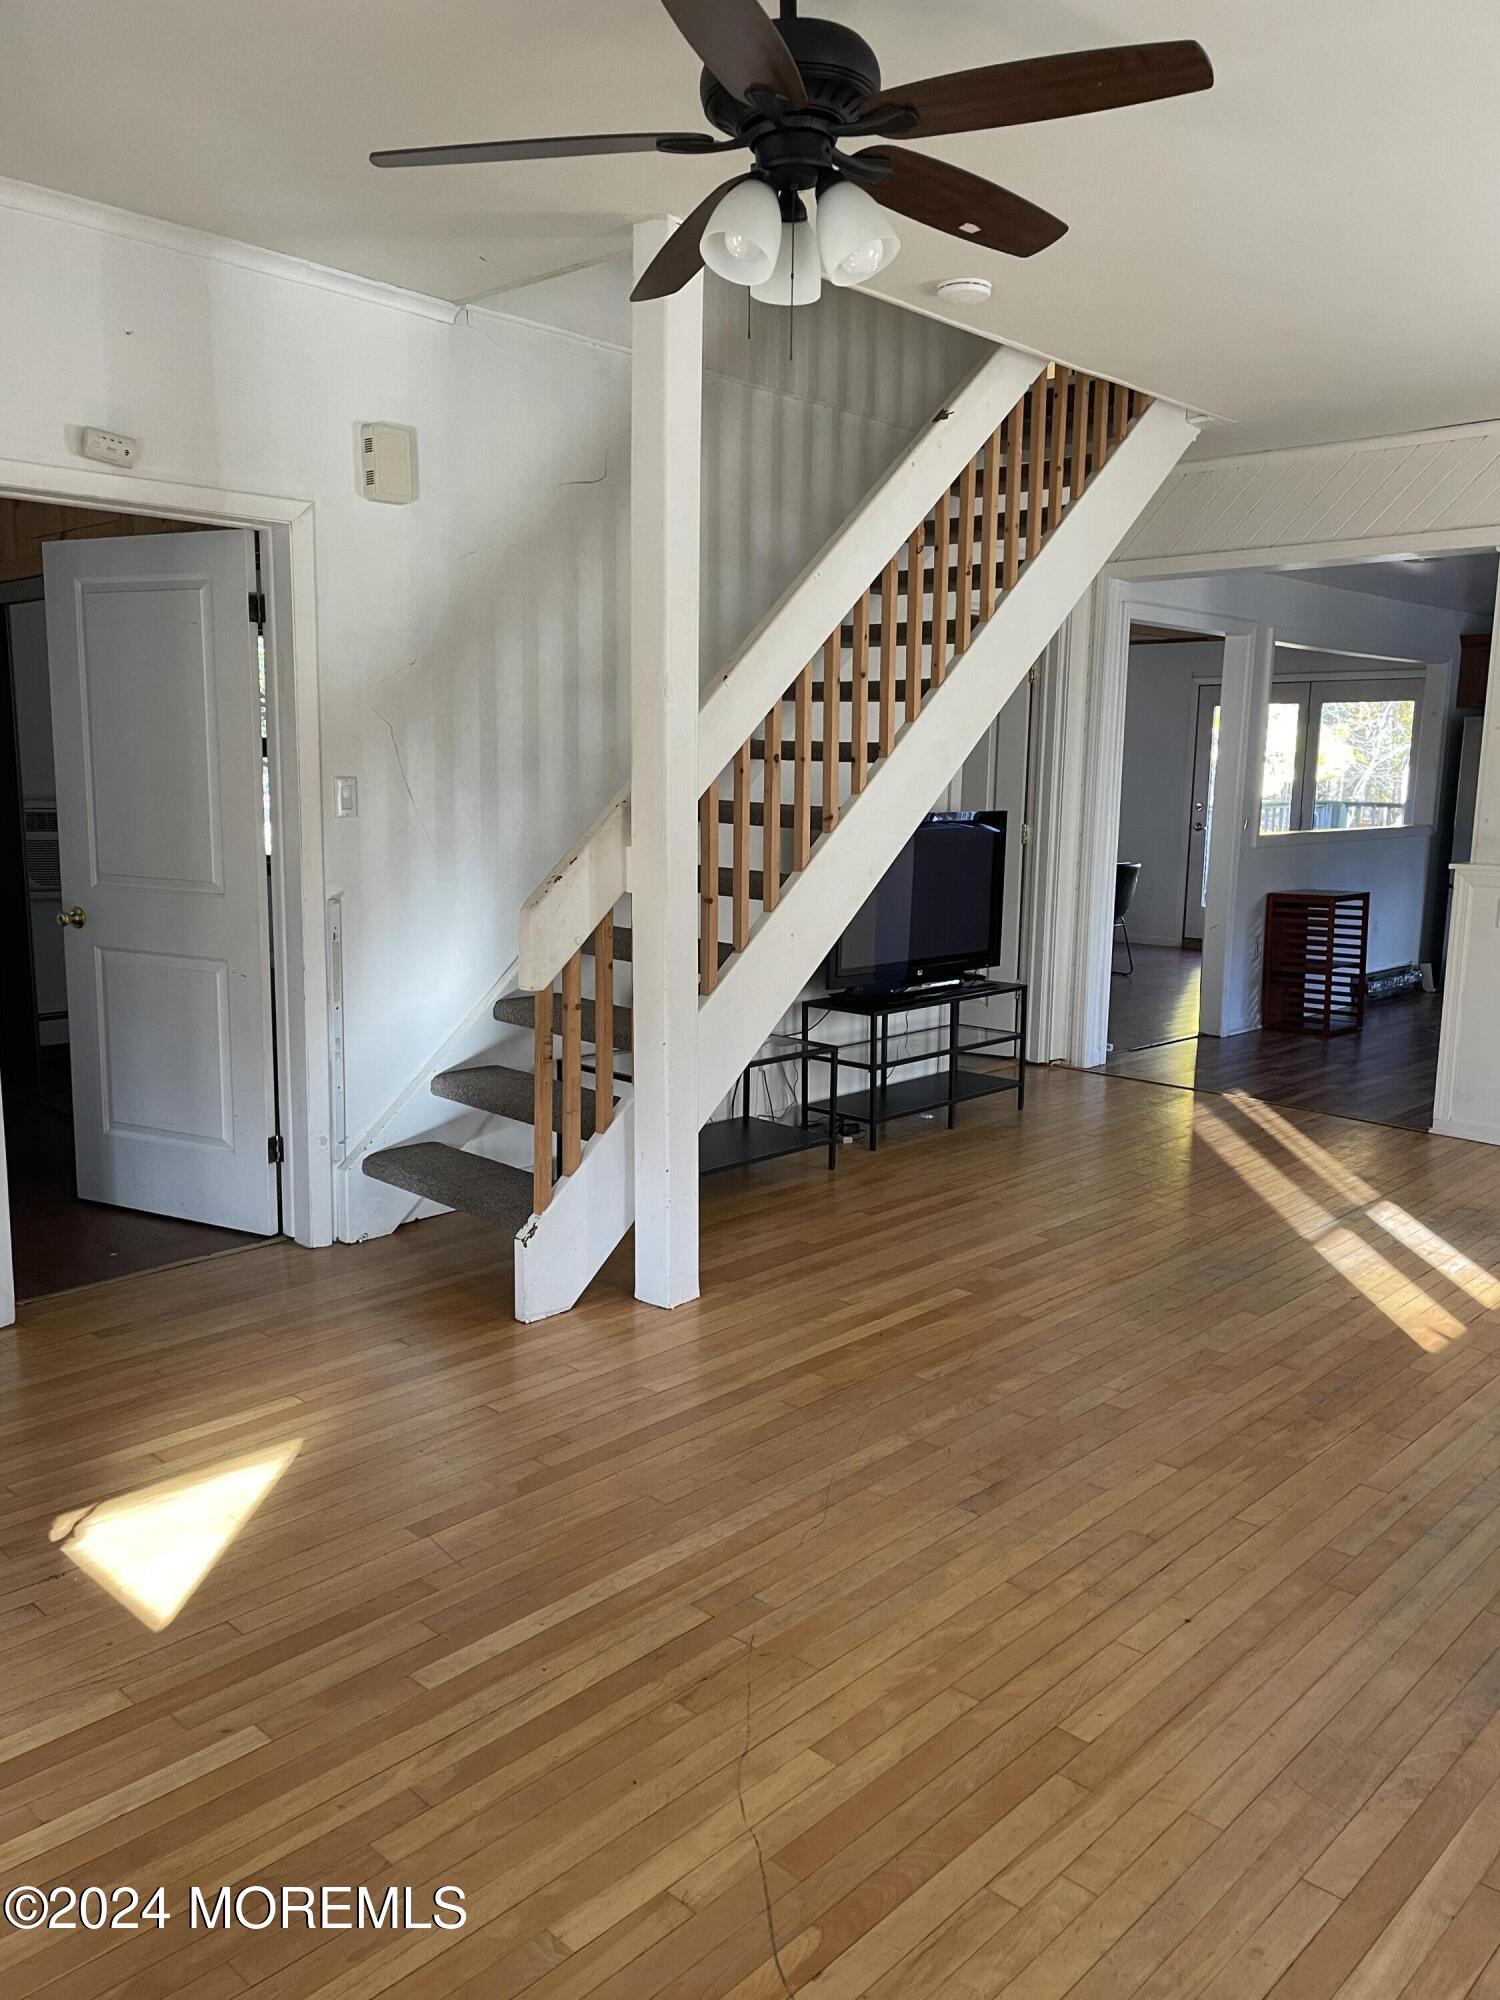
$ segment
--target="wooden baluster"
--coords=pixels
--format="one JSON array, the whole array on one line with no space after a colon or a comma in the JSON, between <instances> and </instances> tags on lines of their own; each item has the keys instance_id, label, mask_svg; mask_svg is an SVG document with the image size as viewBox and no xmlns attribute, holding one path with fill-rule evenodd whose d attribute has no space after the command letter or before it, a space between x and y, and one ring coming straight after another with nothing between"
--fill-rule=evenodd
<instances>
[{"instance_id":1,"label":"wooden baluster","mask_svg":"<svg viewBox=\"0 0 1500 2000\"><path fill-rule=\"evenodd\" d=\"M553 1103L553 1041L554 990L551 984L534 994L533 1208L540 1215L548 1206L552 1195L554 1114Z\"/></svg>"},{"instance_id":2,"label":"wooden baluster","mask_svg":"<svg viewBox=\"0 0 1500 2000\"><path fill-rule=\"evenodd\" d=\"M987 620L993 615L997 604L999 579L997 569L1003 446L1003 429L998 427L985 445L980 602L981 618Z\"/></svg>"},{"instance_id":3,"label":"wooden baluster","mask_svg":"<svg viewBox=\"0 0 1500 2000\"><path fill-rule=\"evenodd\" d=\"M1027 395L1028 460L1026 470L1026 557L1029 562L1039 551L1042 541L1044 499L1046 488L1046 400L1047 382L1045 372L1032 386Z\"/></svg>"},{"instance_id":4,"label":"wooden baluster","mask_svg":"<svg viewBox=\"0 0 1500 2000\"><path fill-rule=\"evenodd\" d=\"M1124 437L1126 429L1127 390L1121 385L1112 385L1111 396L1110 448L1111 452Z\"/></svg>"},{"instance_id":5,"label":"wooden baluster","mask_svg":"<svg viewBox=\"0 0 1500 2000\"><path fill-rule=\"evenodd\" d=\"M946 675L950 548L951 490L945 489L937 502L934 519L934 555L932 597L931 683L934 690L942 685Z\"/></svg>"},{"instance_id":6,"label":"wooden baluster","mask_svg":"<svg viewBox=\"0 0 1500 2000\"><path fill-rule=\"evenodd\" d=\"M841 798L841 762L839 754L842 740L842 629L831 634L825 642L823 652L823 725L821 743L821 778L820 831L825 834L838 823Z\"/></svg>"},{"instance_id":7,"label":"wooden baluster","mask_svg":"<svg viewBox=\"0 0 1500 2000\"><path fill-rule=\"evenodd\" d=\"M607 914L596 927L594 939L595 987L595 1130L602 1133L609 1128L613 1117L613 1082L614 1028L613 1013L615 940L613 914Z\"/></svg>"},{"instance_id":8,"label":"wooden baluster","mask_svg":"<svg viewBox=\"0 0 1500 2000\"><path fill-rule=\"evenodd\" d=\"M1107 445L1109 386L1106 381L1096 380L1094 388L1090 458L1090 477L1094 476L1103 467L1107 454Z\"/></svg>"},{"instance_id":9,"label":"wooden baluster","mask_svg":"<svg viewBox=\"0 0 1500 2000\"><path fill-rule=\"evenodd\" d=\"M750 916L750 788L751 744L747 741L736 754L733 771L732 905L731 924L733 949L737 952L744 950L749 940Z\"/></svg>"},{"instance_id":10,"label":"wooden baluster","mask_svg":"<svg viewBox=\"0 0 1500 2000\"><path fill-rule=\"evenodd\" d=\"M811 663L802 670L796 683L794 702L794 804L792 869L797 872L808 867L811 848L812 711L812 667ZM825 676L825 690L823 719L824 777L826 786L829 727ZM833 730L835 756L837 751L838 711L835 705ZM835 702L837 682L835 677Z\"/></svg>"},{"instance_id":11,"label":"wooden baluster","mask_svg":"<svg viewBox=\"0 0 1500 2000\"><path fill-rule=\"evenodd\" d=\"M768 712L764 728L765 764L763 792L762 849L763 907L768 912L776 908L779 901L782 854L781 831L781 719L782 703L779 697Z\"/></svg>"},{"instance_id":12,"label":"wooden baluster","mask_svg":"<svg viewBox=\"0 0 1500 2000\"><path fill-rule=\"evenodd\" d=\"M896 695L898 656L898 557L893 555L885 567L882 578L882 608L878 747L881 758L889 756L894 748L896 729ZM916 615L920 619L920 606Z\"/></svg>"},{"instance_id":13,"label":"wooden baluster","mask_svg":"<svg viewBox=\"0 0 1500 2000\"><path fill-rule=\"evenodd\" d=\"M870 592L863 593L854 610L851 721L852 792L857 796L865 787L868 765L868 719L870 624Z\"/></svg>"},{"instance_id":14,"label":"wooden baluster","mask_svg":"<svg viewBox=\"0 0 1500 2000\"><path fill-rule=\"evenodd\" d=\"M1020 563L1020 506L1022 477L1021 428L1023 405L1019 403L1009 414L1004 423L1006 450L1003 575L1003 589L1008 592L1018 581Z\"/></svg>"},{"instance_id":15,"label":"wooden baluster","mask_svg":"<svg viewBox=\"0 0 1500 2000\"><path fill-rule=\"evenodd\" d=\"M1048 499L1046 529L1050 535L1060 521L1063 503L1064 462L1066 454L1066 428L1068 369L1057 366L1053 383Z\"/></svg>"},{"instance_id":16,"label":"wooden baluster","mask_svg":"<svg viewBox=\"0 0 1500 2000\"><path fill-rule=\"evenodd\" d=\"M924 669L922 625L924 617L926 536L924 523L919 523L909 538L906 581L905 717L908 723L916 719L921 710Z\"/></svg>"},{"instance_id":17,"label":"wooden baluster","mask_svg":"<svg viewBox=\"0 0 1500 2000\"><path fill-rule=\"evenodd\" d=\"M713 992L717 983L718 961L718 782L711 781L700 802L700 992L706 995Z\"/></svg>"},{"instance_id":18,"label":"wooden baluster","mask_svg":"<svg viewBox=\"0 0 1500 2000\"><path fill-rule=\"evenodd\" d=\"M955 658L966 652L971 641L973 618L973 575L976 533L975 510L977 468L975 458L965 466L960 478L957 592L955 602L956 623Z\"/></svg>"},{"instance_id":19,"label":"wooden baluster","mask_svg":"<svg viewBox=\"0 0 1500 2000\"><path fill-rule=\"evenodd\" d=\"M562 976L562 1090L561 1127L562 1173L566 1176L576 1172L581 1160L581 1100L582 1056L581 1047L582 953L577 951L565 964Z\"/></svg>"},{"instance_id":20,"label":"wooden baluster","mask_svg":"<svg viewBox=\"0 0 1500 2000\"><path fill-rule=\"evenodd\" d=\"M1088 410L1090 386L1090 377L1078 373L1073 379L1073 395L1074 399L1071 453L1071 475L1069 489L1069 502L1075 501L1085 489L1088 475L1087 464Z\"/></svg>"}]
</instances>

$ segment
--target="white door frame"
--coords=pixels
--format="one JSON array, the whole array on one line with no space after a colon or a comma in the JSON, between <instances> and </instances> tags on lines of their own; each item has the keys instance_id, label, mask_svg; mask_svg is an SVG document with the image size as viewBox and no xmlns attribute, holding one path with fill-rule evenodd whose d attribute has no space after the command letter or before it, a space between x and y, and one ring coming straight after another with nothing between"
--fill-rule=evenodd
<instances>
[{"instance_id":1,"label":"white door frame","mask_svg":"<svg viewBox=\"0 0 1500 2000\"><path fill-rule=\"evenodd\" d=\"M1044 674L1058 699L1041 704L1039 758L1050 836L1038 843L1033 942L1043 979L1035 1001L1049 1002L1050 1017L1034 1039L1034 1058L1093 1068L1107 1058L1115 883L1131 623L1165 624L1222 640L1223 709L1215 807L1227 827L1242 818L1244 790L1262 747L1250 744L1253 684L1269 672L1274 635L1244 619L1186 608L1174 600L1154 603L1150 582L1133 583L1105 571L1069 623L1080 629L1056 642ZM1208 905L1200 986L1200 1030L1214 1035L1222 1031L1225 993L1232 989L1234 939L1228 919L1238 893L1240 842L1222 840L1211 848Z\"/></svg>"},{"instance_id":2,"label":"white door frame","mask_svg":"<svg viewBox=\"0 0 1500 2000\"><path fill-rule=\"evenodd\" d=\"M282 1203L284 1232L310 1248L333 1242L333 1181L321 769L313 508L307 500L153 479L92 466L64 467L0 458L0 496L258 531L261 535L262 575L266 597L267 715L272 827L272 923L279 1106L284 1149ZM0 1325L15 1317L11 1287L8 1188L0 1155Z\"/></svg>"}]
</instances>

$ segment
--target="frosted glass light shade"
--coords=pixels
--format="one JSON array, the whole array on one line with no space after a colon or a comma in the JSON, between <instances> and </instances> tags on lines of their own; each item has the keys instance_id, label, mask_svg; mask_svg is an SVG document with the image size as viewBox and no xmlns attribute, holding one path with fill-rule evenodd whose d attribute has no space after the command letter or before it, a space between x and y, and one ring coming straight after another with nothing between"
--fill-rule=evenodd
<instances>
[{"instance_id":1,"label":"frosted glass light shade","mask_svg":"<svg viewBox=\"0 0 1500 2000\"><path fill-rule=\"evenodd\" d=\"M783 225L780 248L774 269L766 281L755 286L751 296L765 304L790 307L816 304L821 292L821 274L817 235L813 223L804 220Z\"/></svg>"},{"instance_id":2,"label":"frosted glass light shade","mask_svg":"<svg viewBox=\"0 0 1500 2000\"><path fill-rule=\"evenodd\" d=\"M845 287L861 284L889 265L899 252L900 242L886 213L865 190L848 181L837 181L818 200L817 233L823 268L832 283Z\"/></svg>"},{"instance_id":3,"label":"frosted glass light shade","mask_svg":"<svg viewBox=\"0 0 1500 2000\"><path fill-rule=\"evenodd\" d=\"M728 282L753 287L771 278L780 249L782 225L778 199L768 183L752 178L730 189L716 207L700 240L700 251L706 266Z\"/></svg>"}]
</instances>

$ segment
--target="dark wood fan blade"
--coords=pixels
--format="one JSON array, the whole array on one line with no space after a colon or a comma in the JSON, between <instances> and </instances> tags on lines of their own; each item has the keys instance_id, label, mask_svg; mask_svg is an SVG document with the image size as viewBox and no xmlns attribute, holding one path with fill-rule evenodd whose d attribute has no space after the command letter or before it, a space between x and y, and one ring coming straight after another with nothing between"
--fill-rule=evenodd
<instances>
[{"instance_id":1,"label":"dark wood fan blade","mask_svg":"<svg viewBox=\"0 0 1500 2000\"><path fill-rule=\"evenodd\" d=\"M985 247L1019 257L1033 256L1066 234L1066 223L1004 188L948 163L917 152L865 150L854 157L859 161L884 162L892 169L886 178L868 184L873 197L884 206L940 230Z\"/></svg>"},{"instance_id":2,"label":"dark wood fan blade","mask_svg":"<svg viewBox=\"0 0 1500 2000\"><path fill-rule=\"evenodd\" d=\"M758 94L776 93L795 109L806 107L806 94L798 68L780 32L756 0L662 0L677 27L711 74L737 98L751 103Z\"/></svg>"},{"instance_id":3,"label":"dark wood fan blade","mask_svg":"<svg viewBox=\"0 0 1500 2000\"><path fill-rule=\"evenodd\" d=\"M753 176L745 174L731 178L708 195L679 226L638 280L631 294L631 303L637 303L667 297L679 290L703 268L700 241L709 220L719 202L729 190Z\"/></svg>"},{"instance_id":4,"label":"dark wood fan blade","mask_svg":"<svg viewBox=\"0 0 1500 2000\"><path fill-rule=\"evenodd\" d=\"M920 138L1051 120L1205 90L1215 81L1210 60L1197 41L1183 40L1082 51L979 68L886 89L870 100L860 114L862 122L873 114L910 107L916 123L891 127L891 137Z\"/></svg>"},{"instance_id":5,"label":"dark wood fan blade","mask_svg":"<svg viewBox=\"0 0 1500 2000\"><path fill-rule=\"evenodd\" d=\"M380 168L442 165L457 165L652 151L693 153L713 149L715 142L708 134L639 134L575 135L377 151L370 155L372 164Z\"/></svg>"}]
</instances>

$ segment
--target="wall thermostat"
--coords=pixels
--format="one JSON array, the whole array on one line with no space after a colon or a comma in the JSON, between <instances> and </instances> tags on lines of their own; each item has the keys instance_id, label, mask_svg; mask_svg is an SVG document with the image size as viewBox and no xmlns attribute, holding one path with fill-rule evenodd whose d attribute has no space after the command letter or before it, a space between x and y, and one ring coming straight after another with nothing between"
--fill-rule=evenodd
<instances>
[{"instance_id":1,"label":"wall thermostat","mask_svg":"<svg viewBox=\"0 0 1500 2000\"><path fill-rule=\"evenodd\" d=\"M359 426L359 461L361 490L365 498L388 504L406 504L417 498L417 455L415 430L407 426L385 423L371 423Z\"/></svg>"}]
</instances>

